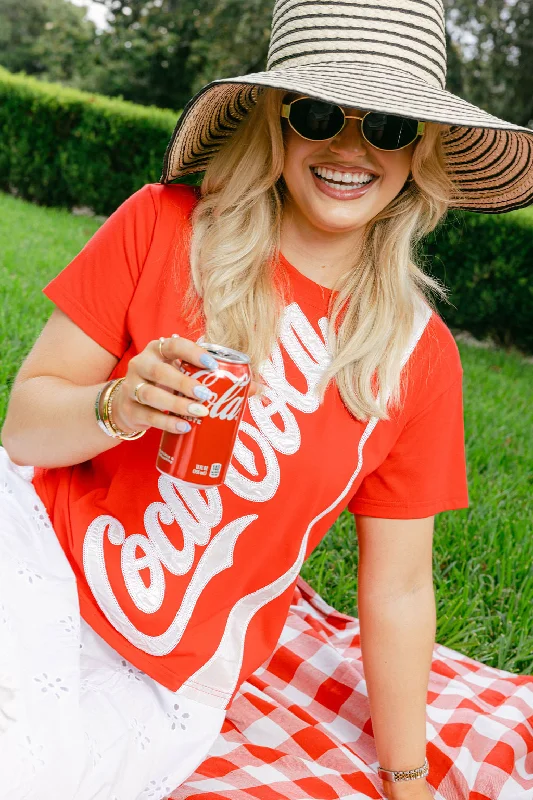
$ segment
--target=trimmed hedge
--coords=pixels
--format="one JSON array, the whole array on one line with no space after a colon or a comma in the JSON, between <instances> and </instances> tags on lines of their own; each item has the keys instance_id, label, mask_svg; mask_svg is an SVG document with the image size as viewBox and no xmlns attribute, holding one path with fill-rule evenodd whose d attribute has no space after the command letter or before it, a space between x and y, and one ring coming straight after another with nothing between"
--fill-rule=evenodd
<instances>
[{"instance_id":1,"label":"trimmed hedge","mask_svg":"<svg viewBox=\"0 0 533 800\"><path fill-rule=\"evenodd\" d=\"M444 222L426 239L424 251L426 255L425 268L444 283L450 289L449 298L452 305L439 303L439 311L450 327L467 330L479 338L490 337L498 344L515 347L533 353L533 207L521 210L499 215L486 215L468 212L451 211Z\"/></svg>"},{"instance_id":2,"label":"trimmed hedge","mask_svg":"<svg viewBox=\"0 0 533 800\"><path fill-rule=\"evenodd\" d=\"M96 214L109 215L129 196L145 183L156 182L160 179L165 151L178 117L178 112L140 105L68 88L29 77L22 73L13 74L0 67L0 188L6 191L15 190L19 196L39 204L58 207L89 206Z\"/></svg>"},{"instance_id":3,"label":"trimmed hedge","mask_svg":"<svg viewBox=\"0 0 533 800\"><path fill-rule=\"evenodd\" d=\"M89 206L96 214L109 215L128 197L146 183L159 182L164 155L178 117L178 112L145 106L71 89L19 74L13 74L0 67L0 188L39 204L60 207ZM489 215L452 211L442 225L426 240L423 250L426 269L440 279L450 290L451 305L441 303L438 309L450 327L468 330L477 337L491 336L496 342L533 352L533 208L500 215ZM181 182L196 183L202 178L199 174Z\"/></svg>"}]
</instances>

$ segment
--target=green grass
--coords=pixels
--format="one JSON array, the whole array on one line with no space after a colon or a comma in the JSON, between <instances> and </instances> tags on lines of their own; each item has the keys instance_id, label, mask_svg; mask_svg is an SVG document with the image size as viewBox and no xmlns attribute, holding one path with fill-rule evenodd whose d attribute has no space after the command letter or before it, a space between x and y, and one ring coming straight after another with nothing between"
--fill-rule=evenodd
<instances>
[{"instance_id":1,"label":"green grass","mask_svg":"<svg viewBox=\"0 0 533 800\"><path fill-rule=\"evenodd\" d=\"M533 674L533 365L517 354L460 346L465 375L465 421L471 509L440 514L437 518L434 551L434 567L438 620L437 641L490 665L522 674ZM0 193L0 340L3 344L0 362L0 420L4 416L8 390L19 366L51 311L52 305L39 291L80 250L102 220L73 216L66 211L39 207ZM352 515L345 513L340 518L304 566L302 574L335 608L357 616L357 547Z\"/></svg>"},{"instance_id":2,"label":"green grass","mask_svg":"<svg viewBox=\"0 0 533 800\"><path fill-rule=\"evenodd\" d=\"M76 255L101 224L101 219L73 216L69 211L40 207L0 192L0 420L4 420L8 391L20 364L26 355L53 308L53 304L41 293L41 289Z\"/></svg>"}]
</instances>

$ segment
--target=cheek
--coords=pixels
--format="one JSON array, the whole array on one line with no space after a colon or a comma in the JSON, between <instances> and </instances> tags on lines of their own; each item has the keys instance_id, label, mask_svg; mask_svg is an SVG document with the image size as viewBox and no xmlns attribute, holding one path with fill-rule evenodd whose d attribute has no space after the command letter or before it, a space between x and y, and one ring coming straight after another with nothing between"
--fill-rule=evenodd
<instances>
[{"instance_id":1,"label":"cheek","mask_svg":"<svg viewBox=\"0 0 533 800\"><path fill-rule=\"evenodd\" d=\"M411 168L413 151L413 147L411 146L400 151L390 153L382 154L382 164L387 183L392 186L403 186L409 175Z\"/></svg>"},{"instance_id":2,"label":"cheek","mask_svg":"<svg viewBox=\"0 0 533 800\"><path fill-rule=\"evenodd\" d=\"M313 143L307 141L295 133L289 127L284 136L285 151L284 162L283 175L288 186L295 183L295 189L302 181L307 168L305 165L311 156L316 147Z\"/></svg>"}]
</instances>

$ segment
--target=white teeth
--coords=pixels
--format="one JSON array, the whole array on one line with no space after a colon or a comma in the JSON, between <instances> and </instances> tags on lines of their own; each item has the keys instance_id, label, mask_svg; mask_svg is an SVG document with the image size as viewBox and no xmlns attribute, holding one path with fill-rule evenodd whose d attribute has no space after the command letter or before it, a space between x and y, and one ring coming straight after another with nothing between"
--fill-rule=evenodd
<instances>
[{"instance_id":1,"label":"white teeth","mask_svg":"<svg viewBox=\"0 0 533 800\"><path fill-rule=\"evenodd\" d=\"M372 181L375 176L367 172L357 173L351 173L347 172L343 173L322 167L316 167L312 170L317 176L321 178L329 185L335 188L346 190L360 187Z\"/></svg>"}]
</instances>

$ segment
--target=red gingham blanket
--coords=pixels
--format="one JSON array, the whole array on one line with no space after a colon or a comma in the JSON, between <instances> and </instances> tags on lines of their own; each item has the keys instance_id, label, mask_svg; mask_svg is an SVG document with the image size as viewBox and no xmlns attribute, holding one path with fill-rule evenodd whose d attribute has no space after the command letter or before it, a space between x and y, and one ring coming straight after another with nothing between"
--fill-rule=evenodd
<instances>
[{"instance_id":1,"label":"red gingham blanket","mask_svg":"<svg viewBox=\"0 0 533 800\"><path fill-rule=\"evenodd\" d=\"M229 709L223 729L208 757L197 770L171 797L175 800L200 797L204 800L361 800L382 797L361 656L358 620L335 611L300 578L289 615L273 656L242 687ZM427 756L431 768L427 779L437 800L533 800L533 676L522 676L491 668L437 643L434 648L427 703Z\"/></svg>"}]
</instances>

